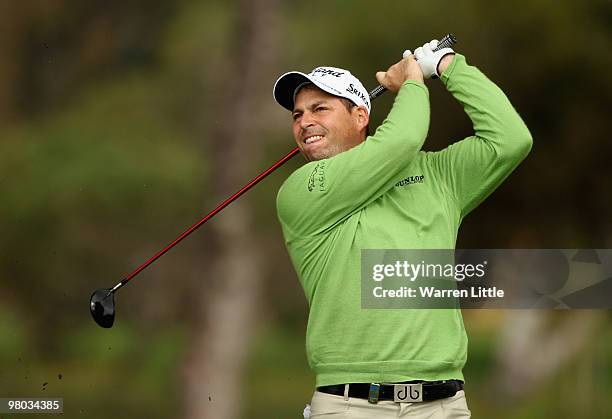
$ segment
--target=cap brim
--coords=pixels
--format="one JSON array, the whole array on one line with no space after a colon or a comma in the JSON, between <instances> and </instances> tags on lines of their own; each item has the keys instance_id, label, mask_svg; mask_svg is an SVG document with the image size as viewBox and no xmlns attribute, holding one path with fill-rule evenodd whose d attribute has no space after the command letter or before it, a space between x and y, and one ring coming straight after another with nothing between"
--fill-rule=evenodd
<instances>
[{"instance_id":1,"label":"cap brim","mask_svg":"<svg viewBox=\"0 0 612 419\"><path fill-rule=\"evenodd\" d=\"M273 94L276 101L282 106L292 112L294 108L294 93L296 88L302 84L308 82L312 82L305 73L294 71L283 74L276 82L273 89Z\"/></svg>"},{"instance_id":2,"label":"cap brim","mask_svg":"<svg viewBox=\"0 0 612 419\"><path fill-rule=\"evenodd\" d=\"M332 95L348 99L355 103L353 99L334 87L325 83L319 78L312 78L301 72L294 71L283 74L277 81L274 86L273 93L275 100L282 106L290 111L294 111L295 90L301 85L307 83L312 83L320 89ZM369 108L367 105L366 107L369 113Z\"/></svg>"}]
</instances>

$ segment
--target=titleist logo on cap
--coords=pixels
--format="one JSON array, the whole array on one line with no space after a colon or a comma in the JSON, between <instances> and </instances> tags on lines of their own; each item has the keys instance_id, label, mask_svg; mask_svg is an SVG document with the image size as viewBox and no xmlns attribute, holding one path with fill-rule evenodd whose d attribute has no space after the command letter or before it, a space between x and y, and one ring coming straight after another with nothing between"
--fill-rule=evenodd
<instances>
[{"instance_id":1,"label":"titleist logo on cap","mask_svg":"<svg viewBox=\"0 0 612 419\"><path fill-rule=\"evenodd\" d=\"M319 75L316 73L321 73L321 76L330 75L337 77L340 77L346 73L338 71L330 68L320 67L319 67L311 71L310 75Z\"/></svg>"},{"instance_id":2,"label":"titleist logo on cap","mask_svg":"<svg viewBox=\"0 0 612 419\"><path fill-rule=\"evenodd\" d=\"M308 83L312 83L322 90L332 95L345 98L351 101L356 105L365 107L370 113L371 105L368 93L360 81L348 71L343 69L334 67L321 66L316 68L307 74L295 71L286 73L279 78L275 84L273 93L276 100L282 106L289 110L293 110L295 97L301 87Z\"/></svg>"}]
</instances>

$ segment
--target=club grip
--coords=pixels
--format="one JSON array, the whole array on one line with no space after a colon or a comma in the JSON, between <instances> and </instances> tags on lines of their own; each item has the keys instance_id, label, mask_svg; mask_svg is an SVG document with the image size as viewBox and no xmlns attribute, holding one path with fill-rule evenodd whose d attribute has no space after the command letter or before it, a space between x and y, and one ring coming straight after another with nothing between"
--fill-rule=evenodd
<instances>
[{"instance_id":1,"label":"club grip","mask_svg":"<svg viewBox=\"0 0 612 419\"><path fill-rule=\"evenodd\" d=\"M454 35L449 33L442 38L439 42L437 47L433 50L437 51L444 48L451 47L458 42ZM377 87L372 90L369 94L370 100L372 100L376 98L387 90L382 85L378 85Z\"/></svg>"}]
</instances>

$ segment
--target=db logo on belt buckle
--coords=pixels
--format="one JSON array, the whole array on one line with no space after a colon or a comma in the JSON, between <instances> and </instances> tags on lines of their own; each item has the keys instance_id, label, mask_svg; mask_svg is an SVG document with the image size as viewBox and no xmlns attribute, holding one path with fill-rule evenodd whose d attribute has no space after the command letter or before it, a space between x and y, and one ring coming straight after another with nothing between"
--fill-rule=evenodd
<instances>
[{"instance_id":1,"label":"db logo on belt buckle","mask_svg":"<svg viewBox=\"0 0 612 419\"><path fill-rule=\"evenodd\" d=\"M415 402L422 402L423 398L422 383L418 383L416 384L394 384L394 402L406 402L410 403Z\"/></svg>"}]
</instances>

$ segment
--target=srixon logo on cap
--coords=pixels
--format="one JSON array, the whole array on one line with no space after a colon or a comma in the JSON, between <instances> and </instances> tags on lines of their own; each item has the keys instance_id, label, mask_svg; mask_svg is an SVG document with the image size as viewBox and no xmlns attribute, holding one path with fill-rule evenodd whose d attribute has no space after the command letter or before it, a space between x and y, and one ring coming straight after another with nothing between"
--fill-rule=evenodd
<instances>
[{"instance_id":1,"label":"srixon logo on cap","mask_svg":"<svg viewBox=\"0 0 612 419\"><path fill-rule=\"evenodd\" d=\"M335 71L331 69L321 67L314 69L310 74L314 76L318 74L316 73L322 73L319 75L323 76L328 75L332 75L336 77L340 77L346 73L343 72Z\"/></svg>"},{"instance_id":2,"label":"srixon logo on cap","mask_svg":"<svg viewBox=\"0 0 612 419\"><path fill-rule=\"evenodd\" d=\"M354 86L351 82L346 90L348 92L352 94L354 94L364 101L367 104L369 104L369 98L362 92L356 88Z\"/></svg>"}]
</instances>

